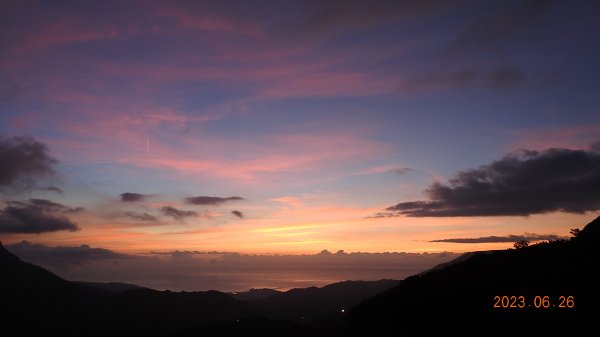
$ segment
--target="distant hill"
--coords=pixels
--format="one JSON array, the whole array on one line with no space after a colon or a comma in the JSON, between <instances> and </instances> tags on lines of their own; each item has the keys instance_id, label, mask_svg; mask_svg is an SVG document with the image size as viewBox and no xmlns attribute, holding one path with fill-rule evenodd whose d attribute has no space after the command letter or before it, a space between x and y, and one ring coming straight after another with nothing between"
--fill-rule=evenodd
<instances>
[{"instance_id":1,"label":"distant hill","mask_svg":"<svg viewBox=\"0 0 600 337\"><path fill-rule=\"evenodd\" d=\"M286 292L275 294L265 299L256 301L254 306L258 314L263 317L278 319L284 319L304 322L328 319L336 320L340 319L347 310L364 300L391 288L397 285L401 281L393 280L381 280L379 281L346 281L332 284L319 288L315 287L292 289Z\"/></svg>"},{"instance_id":2,"label":"distant hill","mask_svg":"<svg viewBox=\"0 0 600 337\"><path fill-rule=\"evenodd\" d=\"M0 294L0 315L3 319L2 327L9 330L14 327L24 335L34 335L42 333L49 328L59 330L67 329L70 320L69 316L95 296L95 292L67 281L37 266L22 261L17 257L9 252L0 243Z\"/></svg>"},{"instance_id":3,"label":"distant hill","mask_svg":"<svg viewBox=\"0 0 600 337\"><path fill-rule=\"evenodd\" d=\"M227 293L232 297L238 300L245 301L253 301L262 300L277 294L280 294L281 292L273 289L265 288L257 289L253 288L245 292Z\"/></svg>"},{"instance_id":4,"label":"distant hill","mask_svg":"<svg viewBox=\"0 0 600 337\"><path fill-rule=\"evenodd\" d=\"M345 310L365 299L396 285L399 281L386 280L369 282L363 281L349 281L332 284L321 288L294 289L284 292L267 289L257 289L235 294L227 294L216 291L194 292L158 291L129 284L115 283L69 282L35 265L22 261L3 247L0 242L0 299L0 315L5 330L18 331L20 335L87 336L186 336L190 335L215 336L336 336L342 316L341 309Z\"/></svg>"},{"instance_id":5,"label":"distant hill","mask_svg":"<svg viewBox=\"0 0 600 337\"><path fill-rule=\"evenodd\" d=\"M0 281L0 315L3 319L3 329L10 331L18 331L22 335L95 336L159 336L168 335L176 331L220 320L231 320L252 315L251 308L245 303L238 301L223 293L214 291L202 292L182 292L158 291L126 284L96 284L69 282L37 266L24 262L9 252L0 243L0 270L2 274Z\"/></svg>"},{"instance_id":6,"label":"distant hill","mask_svg":"<svg viewBox=\"0 0 600 337\"><path fill-rule=\"evenodd\" d=\"M99 290L108 293L112 294L126 291L130 290L141 289L147 289L147 288L132 284L116 282L109 282L105 283L97 282L89 282L75 281L75 283L81 286Z\"/></svg>"},{"instance_id":7,"label":"distant hill","mask_svg":"<svg viewBox=\"0 0 600 337\"><path fill-rule=\"evenodd\" d=\"M526 248L472 254L454 262L408 278L395 287L368 300L350 310L344 321L343 336L411 336L440 334L451 335L479 335L589 335L597 326L592 323L597 311L599 287L595 276L598 270L597 252L600 241L600 216L584 228L576 238L534 245ZM502 296L507 296L509 306L511 296L515 296L514 304L519 307L523 295L524 308L494 308L495 303L502 307ZM560 304L575 304L572 308L559 308ZM567 302L568 296L572 296L573 303ZM548 302L544 302L544 296L548 296ZM546 303L549 307L543 308Z\"/></svg>"},{"instance_id":8,"label":"distant hill","mask_svg":"<svg viewBox=\"0 0 600 337\"><path fill-rule=\"evenodd\" d=\"M319 288L313 287L282 292L266 289L257 289L234 294L228 294L215 291L197 292L158 291L129 284L72 282L63 279L37 266L24 262L0 245L0 315L3 329L20 335L81 336L245 336L309 336L314 337L359 336L470 335L585 335L594 329L592 322L598 300L595 274L598 264L595 258L600 242L600 217L586 226L574 239L534 245L526 248L466 254L455 260L401 281L344 281ZM503 304L494 296L507 296L524 297L525 308L494 308L494 304ZM574 304L573 308L559 308L560 296L564 296L563 304ZM547 295L550 307L536 308ZM568 295L573 302L566 302Z\"/></svg>"}]
</instances>

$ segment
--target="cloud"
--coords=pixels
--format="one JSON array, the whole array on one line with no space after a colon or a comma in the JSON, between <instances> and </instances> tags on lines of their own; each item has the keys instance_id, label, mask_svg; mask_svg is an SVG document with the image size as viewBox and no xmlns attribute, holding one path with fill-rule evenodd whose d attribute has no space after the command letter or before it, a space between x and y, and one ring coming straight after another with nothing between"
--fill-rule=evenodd
<instances>
[{"instance_id":1,"label":"cloud","mask_svg":"<svg viewBox=\"0 0 600 337\"><path fill-rule=\"evenodd\" d=\"M243 198L238 196L224 197L197 196L199 197L190 197L185 199L185 202L189 204L198 205L219 205L226 202L231 201L246 200Z\"/></svg>"},{"instance_id":2,"label":"cloud","mask_svg":"<svg viewBox=\"0 0 600 337\"><path fill-rule=\"evenodd\" d=\"M401 175L402 175L406 174L412 171L413 171L413 169L408 167L399 167L395 165L384 165L380 166L370 167L361 171L357 174L370 174L393 173Z\"/></svg>"},{"instance_id":3,"label":"cloud","mask_svg":"<svg viewBox=\"0 0 600 337\"><path fill-rule=\"evenodd\" d=\"M49 156L47 147L42 143L37 141L31 137L23 136L14 136L10 137L0 137L0 167L0 187L5 186L11 186L17 188L30 188L35 185L35 179L40 177L49 176L54 174L53 166L57 163L57 160Z\"/></svg>"},{"instance_id":4,"label":"cloud","mask_svg":"<svg viewBox=\"0 0 600 337\"><path fill-rule=\"evenodd\" d=\"M501 89L508 89L516 86L521 83L527 79L527 74L520 68L514 65L501 65L493 69L488 75L490 86L494 88Z\"/></svg>"},{"instance_id":5,"label":"cloud","mask_svg":"<svg viewBox=\"0 0 600 337\"><path fill-rule=\"evenodd\" d=\"M146 199L149 195L137 193L127 192L120 194L121 200L123 202L133 202L142 201Z\"/></svg>"},{"instance_id":6,"label":"cloud","mask_svg":"<svg viewBox=\"0 0 600 337\"><path fill-rule=\"evenodd\" d=\"M147 213L143 212L144 213L132 212L125 212L124 215L129 218L140 221L145 222L159 222L159 220L157 217Z\"/></svg>"},{"instance_id":7,"label":"cloud","mask_svg":"<svg viewBox=\"0 0 600 337\"><path fill-rule=\"evenodd\" d=\"M181 210L175 208L171 206L165 206L161 208L161 213L162 211L163 215L172 217L178 220L182 220L189 217L197 217L198 213L193 211L189 211Z\"/></svg>"},{"instance_id":8,"label":"cloud","mask_svg":"<svg viewBox=\"0 0 600 337\"><path fill-rule=\"evenodd\" d=\"M453 1L440 1L436 0L426 1L401 1L387 0L374 2L352 1L337 0L335 1L311 1L303 2L304 7L299 9L304 13L299 17L303 19L292 28L302 33L315 36L333 31L338 31L364 29L398 19L418 19L433 13L449 5Z\"/></svg>"},{"instance_id":9,"label":"cloud","mask_svg":"<svg viewBox=\"0 0 600 337\"><path fill-rule=\"evenodd\" d=\"M527 233L523 235L492 236L473 238L455 238L432 240L428 242L437 242L460 243L501 243L505 242L530 241L536 241L557 240L566 239L567 237L560 236L551 234L549 235L541 235L533 233Z\"/></svg>"},{"instance_id":10,"label":"cloud","mask_svg":"<svg viewBox=\"0 0 600 337\"><path fill-rule=\"evenodd\" d=\"M232 214L240 218L243 218L244 216L242 212L240 211L234 210L230 212L232 213L230 214Z\"/></svg>"},{"instance_id":11,"label":"cloud","mask_svg":"<svg viewBox=\"0 0 600 337\"><path fill-rule=\"evenodd\" d=\"M394 169L391 171L397 174L402 175L409 173L412 169L407 167L404 167L400 168Z\"/></svg>"},{"instance_id":12,"label":"cloud","mask_svg":"<svg viewBox=\"0 0 600 337\"><path fill-rule=\"evenodd\" d=\"M378 212L373 215L365 217L365 219L378 218L384 218L399 217L403 215L399 214L390 212Z\"/></svg>"},{"instance_id":13,"label":"cloud","mask_svg":"<svg viewBox=\"0 0 600 337\"><path fill-rule=\"evenodd\" d=\"M404 89L411 91L420 91L438 87L445 88L470 87L488 86L493 89L500 89L500 90L513 88L524 82L528 79L528 75L520 66L513 64L502 64L491 66L475 66L459 67L461 66L440 69L436 68L418 72L409 79Z\"/></svg>"},{"instance_id":14,"label":"cloud","mask_svg":"<svg viewBox=\"0 0 600 337\"><path fill-rule=\"evenodd\" d=\"M9 203L7 207L0 211L0 233L12 233L35 234L65 230L72 231L76 231L80 228L68 218L64 214L79 212L84 208L72 208L44 199L30 199L29 203L14 201Z\"/></svg>"},{"instance_id":15,"label":"cloud","mask_svg":"<svg viewBox=\"0 0 600 337\"><path fill-rule=\"evenodd\" d=\"M93 248L88 245L72 246L61 246L51 247L41 244L36 244L26 241L18 243L6 245L7 249L21 258L27 261L38 263L51 265L65 268L71 265L77 265L88 264L94 261L112 260L130 257L128 255L117 253L108 249L100 248Z\"/></svg>"},{"instance_id":16,"label":"cloud","mask_svg":"<svg viewBox=\"0 0 600 337\"><path fill-rule=\"evenodd\" d=\"M9 103L16 99L22 92L22 87L16 83L9 83L5 84L0 84L0 103Z\"/></svg>"},{"instance_id":17,"label":"cloud","mask_svg":"<svg viewBox=\"0 0 600 337\"><path fill-rule=\"evenodd\" d=\"M47 186L45 187L39 187L36 189L40 190L52 192L56 192L58 194L64 194L64 192L61 188L54 186Z\"/></svg>"},{"instance_id":18,"label":"cloud","mask_svg":"<svg viewBox=\"0 0 600 337\"><path fill-rule=\"evenodd\" d=\"M47 199L41 199L33 198L29 200L29 205L33 206L38 207L44 211L49 212L75 213L81 212L85 210L83 207L78 207L72 208L59 203L57 203ZM25 206L28 204L22 202L14 201L9 203L12 205Z\"/></svg>"},{"instance_id":19,"label":"cloud","mask_svg":"<svg viewBox=\"0 0 600 337\"><path fill-rule=\"evenodd\" d=\"M86 245L70 247L49 247L28 243L21 243L22 247L7 246L6 248L25 260L42 266L66 279L99 282L126 282L157 289L193 291L207 290L236 291L267 287L283 290L298 287L323 286L333 282L354 279L368 280L391 279L403 279L441 263L448 262L460 255L452 253L347 253L327 254L277 255L246 254L233 252L201 251L173 251L153 252L149 254L123 255L107 249L93 248Z\"/></svg>"},{"instance_id":20,"label":"cloud","mask_svg":"<svg viewBox=\"0 0 600 337\"><path fill-rule=\"evenodd\" d=\"M499 160L478 168L459 172L445 184L438 182L432 184L425 192L429 199L399 203L386 209L394 214L416 217L490 216L523 216L553 212L581 213L600 210L600 152L595 148L589 150L553 149L541 151L520 150L512 153Z\"/></svg>"},{"instance_id":21,"label":"cloud","mask_svg":"<svg viewBox=\"0 0 600 337\"><path fill-rule=\"evenodd\" d=\"M494 51L498 49L503 45L521 36L522 32L530 29L543 19L552 7L555 1L546 1L528 0L515 2L516 5L489 6L489 4L481 4L486 7L479 8L481 15L460 32L452 44L453 48L467 52L488 51Z\"/></svg>"}]
</instances>

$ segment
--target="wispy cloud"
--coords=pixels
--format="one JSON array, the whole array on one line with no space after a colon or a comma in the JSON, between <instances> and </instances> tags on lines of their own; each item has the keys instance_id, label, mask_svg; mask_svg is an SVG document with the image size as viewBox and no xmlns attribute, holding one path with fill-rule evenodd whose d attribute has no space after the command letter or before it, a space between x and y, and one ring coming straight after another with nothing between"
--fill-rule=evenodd
<instances>
[{"instance_id":1,"label":"wispy cloud","mask_svg":"<svg viewBox=\"0 0 600 337\"><path fill-rule=\"evenodd\" d=\"M471 238L457 238L439 239L429 241L431 242L436 242L459 243L502 243L506 242L529 241L544 241L559 240L566 239L567 237L551 234L547 235L543 235L531 233L527 233L523 235L492 236Z\"/></svg>"},{"instance_id":2,"label":"wispy cloud","mask_svg":"<svg viewBox=\"0 0 600 337\"><path fill-rule=\"evenodd\" d=\"M198 213L193 211L181 210L171 206L165 206L161 208L161 211L163 215L168 216L181 221L185 219L185 218L196 217L198 216Z\"/></svg>"},{"instance_id":3,"label":"wispy cloud","mask_svg":"<svg viewBox=\"0 0 600 337\"><path fill-rule=\"evenodd\" d=\"M226 202L232 201L236 201L245 200L244 198L238 196L224 197L199 196L197 197L189 197L184 199L187 204L198 205L211 205L215 206L220 205Z\"/></svg>"},{"instance_id":4,"label":"wispy cloud","mask_svg":"<svg viewBox=\"0 0 600 337\"><path fill-rule=\"evenodd\" d=\"M142 201L149 197L151 195L136 193L130 192L127 192L120 194L121 201L124 202L135 202Z\"/></svg>"},{"instance_id":5,"label":"wispy cloud","mask_svg":"<svg viewBox=\"0 0 600 337\"><path fill-rule=\"evenodd\" d=\"M119 253L103 248L93 248L88 245L72 246L60 246L52 247L38 243L32 243L28 241L23 241L18 243L6 245L7 249L26 261L33 261L36 263L46 264L63 269L84 264L89 264L96 261L117 260L132 257L128 255Z\"/></svg>"}]
</instances>

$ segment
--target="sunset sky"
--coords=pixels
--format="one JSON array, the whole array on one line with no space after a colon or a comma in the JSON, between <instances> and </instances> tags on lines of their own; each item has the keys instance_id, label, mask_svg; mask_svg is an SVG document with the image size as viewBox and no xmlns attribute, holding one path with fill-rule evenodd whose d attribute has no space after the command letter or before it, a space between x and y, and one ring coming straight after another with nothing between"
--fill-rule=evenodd
<instances>
[{"instance_id":1,"label":"sunset sky","mask_svg":"<svg viewBox=\"0 0 600 337\"><path fill-rule=\"evenodd\" d=\"M600 207L600 85L600 46L599 3L590 1L377 1L2 1L0 8L0 152L3 167L0 171L0 240L8 245L26 241L50 247L87 245L117 254L183 251L213 251L252 254L316 254L322 250L354 252L456 252L509 248L517 239L540 240L568 237L570 228L581 227L598 215Z\"/></svg>"}]
</instances>

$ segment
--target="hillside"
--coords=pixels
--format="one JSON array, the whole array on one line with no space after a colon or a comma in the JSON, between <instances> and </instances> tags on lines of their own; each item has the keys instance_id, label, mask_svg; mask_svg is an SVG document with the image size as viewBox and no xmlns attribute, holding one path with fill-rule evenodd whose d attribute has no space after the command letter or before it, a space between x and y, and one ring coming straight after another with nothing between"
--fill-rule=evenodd
<instances>
[{"instance_id":1,"label":"hillside","mask_svg":"<svg viewBox=\"0 0 600 337\"><path fill-rule=\"evenodd\" d=\"M35 265L24 262L0 245L0 269L4 278L0 278L1 313L5 328L29 335L47 334L65 336L143 336L196 335L199 331L203 335L246 335L250 334L279 336L296 335L310 336L321 335L325 336L336 335L342 318L340 308L348 308L395 285L398 281L387 280L367 282L363 281L349 281L332 284L321 288L294 289L284 292L264 289L235 294L228 294L215 291L185 292L158 291L129 284L74 282L67 281Z\"/></svg>"},{"instance_id":2,"label":"hillside","mask_svg":"<svg viewBox=\"0 0 600 337\"><path fill-rule=\"evenodd\" d=\"M409 277L397 286L366 301L350 311L344 321L343 336L396 336L429 335L435 333L444 333L468 335L544 334L542 333L576 335L593 328L591 318L597 304L598 294L595 277L598 266L595 256L599 241L600 216L585 227L575 239L539 244L525 248L474 254L466 259L433 269L429 272ZM510 296L516 296L515 305L519 306L523 295L524 308L502 308L502 303L497 303L501 308L493 308L497 301L494 296ZM568 296L572 296L572 308L560 307L561 303L566 306ZM548 308L543 308L543 296L548 296Z\"/></svg>"},{"instance_id":3,"label":"hillside","mask_svg":"<svg viewBox=\"0 0 600 337\"><path fill-rule=\"evenodd\" d=\"M460 258L401 281L385 280L372 282L350 281L336 283L320 288L313 287L282 292L264 289L234 294L228 294L215 291L187 292L158 291L127 284L112 283L104 284L67 281L37 266L24 262L0 245L0 295L3 300L0 310L4 328L20 332L25 335L92 336L319 336L396 336L425 335L444 333L465 335L548 334L582 335L592 327L591 320L598 298L594 277L597 266L594 253L600 242L600 217L587 225L574 239L533 245L527 248L464 254ZM494 308L494 303L503 306L501 296L523 296L523 308ZM543 296L547 296L548 308L544 308ZM518 306L521 299L512 301Z\"/></svg>"}]
</instances>

